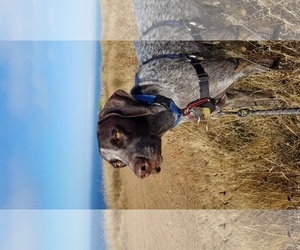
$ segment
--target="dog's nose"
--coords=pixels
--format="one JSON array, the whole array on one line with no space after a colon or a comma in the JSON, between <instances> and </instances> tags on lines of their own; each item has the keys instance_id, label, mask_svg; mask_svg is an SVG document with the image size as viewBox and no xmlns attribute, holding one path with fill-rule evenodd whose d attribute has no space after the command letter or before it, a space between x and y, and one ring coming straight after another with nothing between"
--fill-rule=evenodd
<instances>
[{"instance_id":1,"label":"dog's nose","mask_svg":"<svg viewBox=\"0 0 300 250\"><path fill-rule=\"evenodd\" d=\"M143 159L138 159L135 164L134 167L134 171L135 173L138 177L143 179L149 175L148 170L149 166L145 160Z\"/></svg>"},{"instance_id":2,"label":"dog's nose","mask_svg":"<svg viewBox=\"0 0 300 250\"><path fill-rule=\"evenodd\" d=\"M147 177L152 174L158 174L161 170L161 168L156 166L152 166L151 163L144 159L141 159L137 160L134 167L135 169L135 173L139 178L143 179Z\"/></svg>"}]
</instances>

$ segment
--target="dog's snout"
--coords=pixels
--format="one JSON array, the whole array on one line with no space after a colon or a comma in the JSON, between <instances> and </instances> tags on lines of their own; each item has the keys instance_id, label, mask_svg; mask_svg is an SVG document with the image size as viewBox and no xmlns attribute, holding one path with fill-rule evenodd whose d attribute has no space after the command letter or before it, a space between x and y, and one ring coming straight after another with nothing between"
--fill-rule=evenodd
<instances>
[{"instance_id":1,"label":"dog's snout","mask_svg":"<svg viewBox=\"0 0 300 250\"><path fill-rule=\"evenodd\" d=\"M146 164L142 165L140 169L141 169L140 174L141 172L140 178L142 179L146 178L149 174L147 174L146 170L147 170L146 166L144 165Z\"/></svg>"},{"instance_id":2,"label":"dog's snout","mask_svg":"<svg viewBox=\"0 0 300 250\"><path fill-rule=\"evenodd\" d=\"M135 174L139 177L143 179L149 175L149 171L148 170L149 168L149 164L143 159L138 159L135 164L134 169L135 167Z\"/></svg>"},{"instance_id":3,"label":"dog's snout","mask_svg":"<svg viewBox=\"0 0 300 250\"><path fill-rule=\"evenodd\" d=\"M157 164L156 162L151 162L145 159L138 159L136 162L134 167L135 173L139 178L143 179L147 177L152 174L154 175L157 174L161 171L161 169Z\"/></svg>"}]
</instances>

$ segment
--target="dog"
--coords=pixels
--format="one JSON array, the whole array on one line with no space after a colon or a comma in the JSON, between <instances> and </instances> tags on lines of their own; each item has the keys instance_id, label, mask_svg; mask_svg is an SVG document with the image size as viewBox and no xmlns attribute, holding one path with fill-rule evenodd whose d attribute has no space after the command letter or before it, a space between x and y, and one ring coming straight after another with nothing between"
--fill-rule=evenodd
<instances>
[{"instance_id":1,"label":"dog","mask_svg":"<svg viewBox=\"0 0 300 250\"><path fill-rule=\"evenodd\" d=\"M146 1L140 0L134 0L134 4L135 14L137 22L139 34L139 40L225 40L277 40L280 34L280 25L277 23L267 22L254 23L247 21L248 25L230 25L224 26L215 24L214 20L220 19L223 15L223 13L216 13L209 10L204 1L198 0L150 0ZM249 17L252 14L250 10Z\"/></svg>"},{"instance_id":2,"label":"dog","mask_svg":"<svg viewBox=\"0 0 300 250\"><path fill-rule=\"evenodd\" d=\"M101 156L109 162L114 168L121 168L128 166L136 176L142 179L160 172L162 160L161 141L162 136L169 130L181 123L193 120L205 119L222 107L241 105L246 99L248 105L254 105L257 101L257 97L248 93L236 92L229 93L232 85L240 78L250 74L261 73L277 66L279 58L271 58L261 59L259 64L250 62L239 58L215 59L207 48L197 41L135 41L134 45L139 62L139 67L137 71L135 84L129 94L120 89L111 96L100 112L97 128L98 145Z\"/></svg>"}]
</instances>

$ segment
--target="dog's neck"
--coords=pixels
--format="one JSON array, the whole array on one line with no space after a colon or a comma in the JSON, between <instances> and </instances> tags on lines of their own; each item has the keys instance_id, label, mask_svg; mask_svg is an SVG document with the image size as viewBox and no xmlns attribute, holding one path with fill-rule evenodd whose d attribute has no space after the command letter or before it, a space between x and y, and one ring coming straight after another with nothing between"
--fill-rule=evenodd
<instances>
[{"instance_id":1,"label":"dog's neck","mask_svg":"<svg viewBox=\"0 0 300 250\"><path fill-rule=\"evenodd\" d=\"M157 135L160 137L173 127L176 121L176 119L175 115L164 107L153 107L152 105L151 110L156 110L153 115L148 115L145 117L149 126L150 132L152 134Z\"/></svg>"},{"instance_id":2,"label":"dog's neck","mask_svg":"<svg viewBox=\"0 0 300 250\"><path fill-rule=\"evenodd\" d=\"M137 86L132 89L131 93L135 98L138 101L148 105L151 110L152 115L147 116L147 117L151 132L158 135L163 135L167 131L178 124L180 120L181 112L174 101L170 98L172 94L166 94L167 91L165 89L161 89L159 86L148 85L144 86Z\"/></svg>"},{"instance_id":3,"label":"dog's neck","mask_svg":"<svg viewBox=\"0 0 300 250\"><path fill-rule=\"evenodd\" d=\"M179 84L175 82L170 84L171 83L167 83L152 81L144 81L133 87L132 91L138 89L140 93L147 95L159 95L172 99L176 106L180 108L180 109L184 109L189 103L199 98L199 85L198 81L190 81L187 78L186 85L184 86L189 85L188 90L189 88L189 92L183 91L183 84Z\"/></svg>"},{"instance_id":4,"label":"dog's neck","mask_svg":"<svg viewBox=\"0 0 300 250\"><path fill-rule=\"evenodd\" d=\"M136 85L136 86L132 88L131 93L132 95L139 94L148 95L161 96L172 99L172 100L179 108L183 108L187 105L184 104L185 106L182 105L182 101L181 94L183 94L178 91L176 91L176 86L174 85L171 87L175 88L174 91L170 91L169 89L164 86L160 84L152 83L143 82L141 85Z\"/></svg>"}]
</instances>

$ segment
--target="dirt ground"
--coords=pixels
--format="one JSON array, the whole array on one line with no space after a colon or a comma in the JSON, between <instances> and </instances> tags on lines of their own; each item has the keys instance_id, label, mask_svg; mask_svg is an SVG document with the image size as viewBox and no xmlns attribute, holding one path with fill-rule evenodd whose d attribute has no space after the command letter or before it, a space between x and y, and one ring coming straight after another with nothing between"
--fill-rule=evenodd
<instances>
[{"instance_id":1,"label":"dirt ground","mask_svg":"<svg viewBox=\"0 0 300 250\"><path fill-rule=\"evenodd\" d=\"M125 40L133 40L138 38L138 34L136 22L134 14L133 5L133 0L101 0L100 3L101 7L102 23L102 40L116 40L120 41Z\"/></svg>"},{"instance_id":2,"label":"dirt ground","mask_svg":"<svg viewBox=\"0 0 300 250\"><path fill-rule=\"evenodd\" d=\"M300 232L298 214L293 211L268 211L246 210L158 210L112 210L106 212L106 218L108 223L115 228L109 227L108 235L111 250L129 250L152 249L158 250L189 249L258 249L270 249L274 250L285 249L297 249L300 245L298 235Z\"/></svg>"},{"instance_id":3,"label":"dirt ground","mask_svg":"<svg viewBox=\"0 0 300 250\"><path fill-rule=\"evenodd\" d=\"M106 232L111 249L265 249L270 247L274 249L296 249L299 245L299 213L295 214L294 220L288 220L287 224L277 220L279 215L261 214L254 209L300 209L300 136L299 116L253 117L244 119L228 117L201 123L187 123L178 126L163 137L163 163L161 173L141 181L127 168L118 170L103 162L106 197L109 209L125 209L106 212ZM134 82L134 76L137 66L137 61L131 40L138 38L131 1L101 0L103 26L102 47L102 87L101 107L115 90L122 89L129 91ZM216 49L215 56L236 56L254 60L265 54L276 55L282 57L280 69L261 75L248 77L238 82L236 88L269 93L276 97L279 106L294 107L300 106L300 43L291 41L286 42L220 43L216 42L206 44ZM127 209L173 209L171 210L129 210ZM225 212L235 211L232 215ZM260 0L260 4L268 2Z\"/></svg>"}]
</instances>

